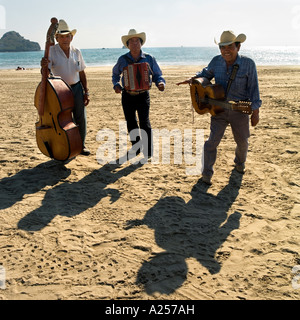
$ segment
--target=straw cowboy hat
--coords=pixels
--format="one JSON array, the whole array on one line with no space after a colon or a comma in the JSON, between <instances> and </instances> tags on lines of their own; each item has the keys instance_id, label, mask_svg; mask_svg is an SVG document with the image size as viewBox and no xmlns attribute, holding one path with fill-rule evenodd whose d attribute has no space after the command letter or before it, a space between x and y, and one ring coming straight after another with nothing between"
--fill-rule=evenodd
<instances>
[{"instance_id":1,"label":"straw cowboy hat","mask_svg":"<svg viewBox=\"0 0 300 320\"><path fill-rule=\"evenodd\" d=\"M220 42L218 42L215 38L215 43L220 46L224 46L229 45L233 43L238 42L242 43L246 40L246 36L245 34L241 34L237 36L235 35L233 31L224 31L221 36L220 38Z\"/></svg>"},{"instance_id":2,"label":"straw cowboy hat","mask_svg":"<svg viewBox=\"0 0 300 320\"><path fill-rule=\"evenodd\" d=\"M146 34L144 32L140 33L136 33L138 32L134 29L130 29L132 30L129 30L128 35L126 35L122 36L122 41L124 45L124 46L128 48L127 42L132 38L137 37L141 39L142 41L142 45L144 45L146 41Z\"/></svg>"},{"instance_id":3,"label":"straw cowboy hat","mask_svg":"<svg viewBox=\"0 0 300 320\"><path fill-rule=\"evenodd\" d=\"M56 35L61 34L61 35L72 34L73 37L75 35L77 31L76 29L72 30L70 30L68 24L63 20L59 20L59 23L58 28L56 34Z\"/></svg>"}]
</instances>

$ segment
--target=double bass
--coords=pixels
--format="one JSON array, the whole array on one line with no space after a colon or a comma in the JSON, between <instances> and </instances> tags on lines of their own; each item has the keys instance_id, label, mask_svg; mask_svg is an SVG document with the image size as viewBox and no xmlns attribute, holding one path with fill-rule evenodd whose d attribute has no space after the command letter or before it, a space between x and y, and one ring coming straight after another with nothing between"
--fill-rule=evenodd
<instances>
[{"instance_id":1,"label":"double bass","mask_svg":"<svg viewBox=\"0 0 300 320\"><path fill-rule=\"evenodd\" d=\"M55 160L62 161L66 161L75 157L80 154L83 148L83 143L79 131L78 126L73 122L72 111L74 107L74 99L72 91L70 87L62 78L49 75L48 66L42 67L42 80L36 90L34 101L35 106L38 110L39 120L36 124L36 138L38 147L44 155ZM44 58L48 60L50 47L56 43L54 39L58 26L58 19L52 18L50 27L47 33L47 39Z\"/></svg>"}]
</instances>

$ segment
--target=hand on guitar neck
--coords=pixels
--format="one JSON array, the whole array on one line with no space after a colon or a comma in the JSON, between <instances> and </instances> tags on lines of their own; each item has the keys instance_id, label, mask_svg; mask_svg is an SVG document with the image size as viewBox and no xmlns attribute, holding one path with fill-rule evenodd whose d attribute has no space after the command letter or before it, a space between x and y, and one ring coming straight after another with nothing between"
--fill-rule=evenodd
<instances>
[{"instance_id":1,"label":"hand on guitar neck","mask_svg":"<svg viewBox=\"0 0 300 320\"><path fill-rule=\"evenodd\" d=\"M191 85L193 81L193 80L197 78L197 80L203 85L201 86L205 86L209 84L210 84L210 81L206 78L201 77L203 78L201 78L193 77L191 78L181 82L175 84L178 86L185 84L187 84Z\"/></svg>"},{"instance_id":2,"label":"hand on guitar neck","mask_svg":"<svg viewBox=\"0 0 300 320\"><path fill-rule=\"evenodd\" d=\"M258 126L257 125L259 122L259 109L255 109L257 110L253 110L253 112L251 116L251 123L252 127Z\"/></svg>"}]
</instances>

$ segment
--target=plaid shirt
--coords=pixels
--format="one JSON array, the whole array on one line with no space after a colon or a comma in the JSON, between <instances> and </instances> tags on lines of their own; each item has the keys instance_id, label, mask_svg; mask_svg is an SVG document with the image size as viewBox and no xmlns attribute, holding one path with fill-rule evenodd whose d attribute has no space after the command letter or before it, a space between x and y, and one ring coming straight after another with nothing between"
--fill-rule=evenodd
<instances>
[{"instance_id":1,"label":"plaid shirt","mask_svg":"<svg viewBox=\"0 0 300 320\"><path fill-rule=\"evenodd\" d=\"M229 79L231 75L233 68L234 64L239 64L239 69L235 79L232 84L231 88L228 94L227 99L229 101L251 101L253 110L261 108L262 101L260 99L259 87L258 82L257 72L255 62L251 59L244 56L238 55L237 59L233 65L228 68L225 61L221 55L220 55L213 58L209 65L200 72L196 73L196 77L202 77L206 78L211 81L215 77L215 83L222 85L225 91L226 92Z\"/></svg>"}]
</instances>

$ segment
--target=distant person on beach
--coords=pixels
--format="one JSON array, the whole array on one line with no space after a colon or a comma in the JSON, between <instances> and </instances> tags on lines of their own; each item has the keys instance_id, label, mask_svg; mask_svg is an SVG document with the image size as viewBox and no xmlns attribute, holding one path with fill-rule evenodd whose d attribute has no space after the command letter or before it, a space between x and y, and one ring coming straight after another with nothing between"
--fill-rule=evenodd
<instances>
[{"instance_id":1,"label":"distant person on beach","mask_svg":"<svg viewBox=\"0 0 300 320\"><path fill-rule=\"evenodd\" d=\"M164 91L166 83L162 75L162 72L154 57L142 51L141 47L145 44L146 38L146 33L139 33L135 30L131 29L128 34L122 37L123 46L130 50L129 52L119 58L113 70L112 80L115 92L118 94L122 93L122 104L128 131L133 148L132 149L136 155L140 153L139 142L144 142L141 136L136 137L133 130L140 128L146 132L148 140L148 145L144 147L143 154L144 152L145 157L151 157L153 152L152 143L152 130L149 117L150 105L150 97L149 90L133 91L125 89L123 69L137 63L147 63L149 66L150 72L152 76L152 80L160 91ZM138 113L139 123L139 127L138 125L136 115L136 111ZM122 80L122 84L120 84L121 74L123 74Z\"/></svg>"},{"instance_id":2,"label":"distant person on beach","mask_svg":"<svg viewBox=\"0 0 300 320\"><path fill-rule=\"evenodd\" d=\"M187 84L196 78L200 78L201 84L206 85L214 78L216 84L221 84L225 93L227 90L227 101L250 101L252 110L251 121L252 126L255 127L259 122L259 109L261 105L256 65L252 59L239 55L241 44L247 39L243 33L237 36L231 31L224 31L221 36L219 41L214 41L219 47L221 54L213 58L209 65L200 72L194 77L178 84ZM241 113L237 111L227 109L211 118L210 136L204 147L204 167L202 175L202 181L210 185L212 177L214 172L213 167L216 161L217 153L217 149L228 125L230 125L237 145L235 155L235 170L242 174L245 172L245 166L248 150L248 140L250 136L249 115ZM235 68L237 71L235 78L231 83L231 86L227 86Z\"/></svg>"},{"instance_id":3,"label":"distant person on beach","mask_svg":"<svg viewBox=\"0 0 300 320\"><path fill-rule=\"evenodd\" d=\"M83 143L83 149L81 153L82 155L86 156L90 155L90 151L86 148L85 143L87 127L86 114L86 107L89 103L89 91L87 87L87 80L85 70L86 66L81 53L79 49L74 48L71 44L73 38L77 31L78 30L70 30L67 24L64 20L60 20L56 35L56 39L58 43L54 46L50 47L49 58L48 62L45 58L42 59L41 66L48 65L49 71L55 76L60 76L64 81L70 85L74 96L74 106L73 113L74 119L78 127Z\"/></svg>"}]
</instances>

